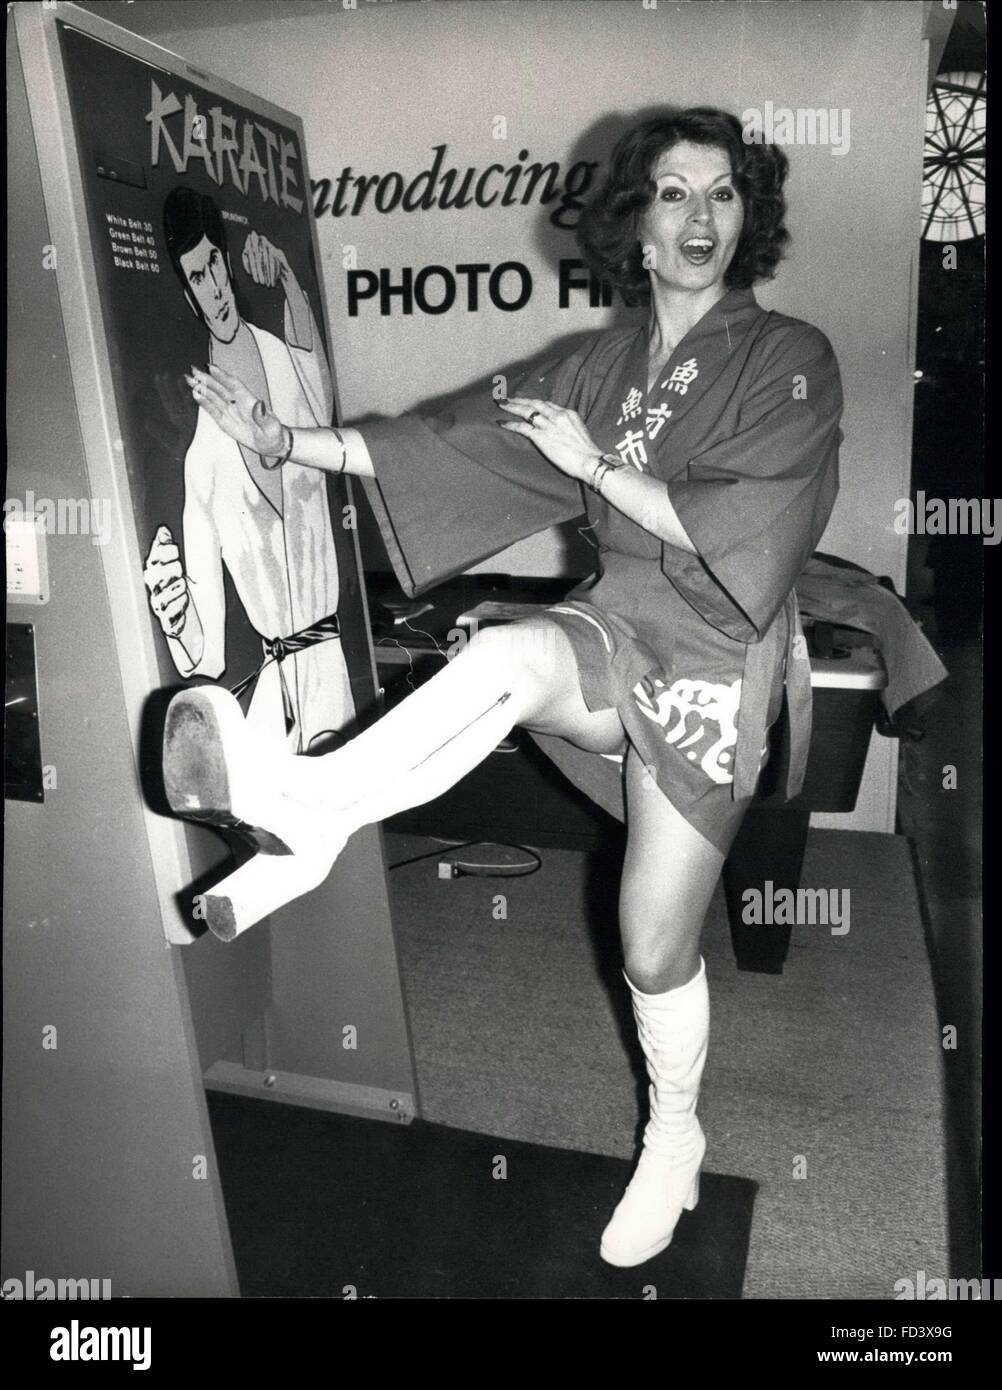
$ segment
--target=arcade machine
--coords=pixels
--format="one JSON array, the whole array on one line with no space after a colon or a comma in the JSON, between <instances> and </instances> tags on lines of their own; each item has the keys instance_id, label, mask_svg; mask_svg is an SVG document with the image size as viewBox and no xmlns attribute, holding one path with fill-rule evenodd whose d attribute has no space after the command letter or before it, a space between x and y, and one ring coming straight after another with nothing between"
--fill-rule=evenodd
<instances>
[{"instance_id":1,"label":"arcade machine","mask_svg":"<svg viewBox=\"0 0 1002 1390\"><path fill-rule=\"evenodd\" d=\"M108 1279L112 1296L205 1296L238 1294L204 1088L407 1124L416 1114L416 1090L378 827L356 833L323 886L229 945L207 934L197 912L199 886L218 878L236 852L216 833L169 816L159 772L164 707L184 683L213 680L240 691L249 721L299 752L327 750L375 714L378 696L350 482L294 468L270 471L223 436L194 404L182 378L193 363L251 361L260 389L306 425L336 420L336 396L301 120L70 4L17 4L8 54L10 281L7 680L3 1215L2 1276Z\"/></svg>"}]
</instances>

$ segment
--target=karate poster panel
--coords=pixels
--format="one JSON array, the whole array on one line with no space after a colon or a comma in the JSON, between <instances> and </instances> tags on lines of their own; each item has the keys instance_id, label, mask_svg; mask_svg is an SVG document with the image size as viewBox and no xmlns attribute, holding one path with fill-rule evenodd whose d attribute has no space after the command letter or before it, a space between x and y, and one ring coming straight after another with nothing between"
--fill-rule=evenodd
<instances>
[{"instance_id":1,"label":"karate poster panel","mask_svg":"<svg viewBox=\"0 0 1002 1390\"><path fill-rule=\"evenodd\" d=\"M70 306L77 410L93 436L93 474L130 515L102 553L115 621L116 654L139 740L139 765L160 913L168 942L188 945L183 966L203 1075L212 1088L407 1122L416 1111L413 1065L392 928L381 831L367 826L352 837L325 883L227 946L199 928L196 895L232 864L232 853L217 832L169 817L160 772L164 715L170 694L185 682L217 681L237 690L254 727L300 754L333 748L376 712L376 684L349 481L292 464L273 468L223 435L193 400L184 376L214 361L237 375L288 424L305 428L332 423L335 401L301 124L291 115L88 13L63 5L58 12L27 12L17 27L30 32L42 106L46 71L58 92L59 138L39 147L54 239L77 243L86 226L82 287L73 276L73 256L60 251L60 294ZM364 1024L366 1047L345 1050L329 1021L341 1017Z\"/></svg>"},{"instance_id":2,"label":"karate poster panel","mask_svg":"<svg viewBox=\"0 0 1002 1390\"><path fill-rule=\"evenodd\" d=\"M215 679L238 692L250 720L301 753L336 746L355 714L373 701L373 685L352 532L353 517L344 481L290 463L279 469L228 439L192 399L184 375L214 362L239 376L288 423L309 426L331 424L335 405L311 232L309 191L298 133L209 90L67 26L59 27L127 466L142 554L135 558L148 592L162 685Z\"/></svg>"}]
</instances>

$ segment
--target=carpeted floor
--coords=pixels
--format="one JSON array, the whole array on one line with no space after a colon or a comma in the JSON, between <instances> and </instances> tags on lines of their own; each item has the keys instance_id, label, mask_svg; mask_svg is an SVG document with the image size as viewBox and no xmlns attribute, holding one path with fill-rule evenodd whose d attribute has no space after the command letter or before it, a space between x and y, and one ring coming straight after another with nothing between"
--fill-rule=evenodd
<instances>
[{"instance_id":1,"label":"carpeted floor","mask_svg":"<svg viewBox=\"0 0 1002 1390\"><path fill-rule=\"evenodd\" d=\"M783 977L737 973L719 891L708 919L704 945L711 990L712 1034L701 1105L709 1171L745 1176L758 1183L744 1297L893 1298L897 1278L948 1271L943 1142L942 1049L908 843L898 836L813 830L802 885L850 889L850 931L839 937L823 926L798 927ZM642 1071L620 967L615 921L617 863L601 856L547 849L540 873L520 879L438 879L435 857L389 874L424 1119L461 1129L620 1157L631 1156L641 1119ZM421 837L387 834L390 864L435 846Z\"/></svg>"}]
</instances>

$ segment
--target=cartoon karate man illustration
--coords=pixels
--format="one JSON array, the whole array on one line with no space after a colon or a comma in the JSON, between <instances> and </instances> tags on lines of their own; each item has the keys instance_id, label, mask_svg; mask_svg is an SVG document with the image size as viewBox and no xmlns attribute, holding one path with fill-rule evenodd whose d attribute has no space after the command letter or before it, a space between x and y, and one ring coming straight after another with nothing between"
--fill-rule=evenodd
<instances>
[{"instance_id":1,"label":"cartoon karate man illustration","mask_svg":"<svg viewBox=\"0 0 1002 1390\"><path fill-rule=\"evenodd\" d=\"M351 720L353 708L337 618L339 576L323 472L287 462L279 466L238 444L201 409L185 458L181 547L165 524L157 529L143 568L149 599L179 675L218 679L226 669L224 564L250 622L261 637L263 667L255 683L247 718L262 731L286 738L292 751L305 752ZM236 300L225 225L213 199L183 185L173 189L164 202L164 227L169 254L190 308L208 330L208 360L236 376L290 427L329 426L333 403L331 375L311 306L283 251L252 230L243 244L243 268L253 281L284 293L284 341L242 318Z\"/></svg>"}]
</instances>

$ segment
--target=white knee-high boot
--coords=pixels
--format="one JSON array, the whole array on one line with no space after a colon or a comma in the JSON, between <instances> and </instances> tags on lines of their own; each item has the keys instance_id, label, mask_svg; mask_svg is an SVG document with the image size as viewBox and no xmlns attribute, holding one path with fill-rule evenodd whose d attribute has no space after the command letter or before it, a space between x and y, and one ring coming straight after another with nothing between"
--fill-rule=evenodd
<instances>
[{"instance_id":1,"label":"white knee-high boot","mask_svg":"<svg viewBox=\"0 0 1002 1390\"><path fill-rule=\"evenodd\" d=\"M206 685L179 692L168 709L164 747L164 778L169 804L178 815L232 829L253 844L260 853L201 896L198 913L216 935L228 942L275 910L317 887L327 876L350 835L361 827L438 796L481 762L510 731L517 717L517 703L506 681L480 664L466 662L458 678L446 683L439 709L413 697L384 719L339 751L316 759L297 757L249 730L237 700L223 688ZM323 806L322 796L330 785L332 806Z\"/></svg>"},{"instance_id":2,"label":"white knee-high boot","mask_svg":"<svg viewBox=\"0 0 1002 1390\"><path fill-rule=\"evenodd\" d=\"M650 1079L649 1096L650 1114L636 1171L602 1236L601 1256L616 1266L634 1266L654 1256L668 1246L682 1211L693 1209L698 1201L699 1171L707 1145L695 1111L709 1037L709 1000L703 959L697 974L684 986L656 995L642 993L626 978L632 994L634 1013Z\"/></svg>"}]
</instances>

